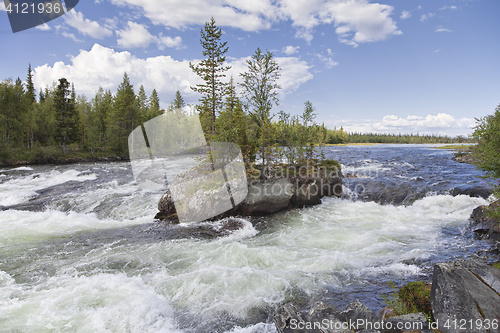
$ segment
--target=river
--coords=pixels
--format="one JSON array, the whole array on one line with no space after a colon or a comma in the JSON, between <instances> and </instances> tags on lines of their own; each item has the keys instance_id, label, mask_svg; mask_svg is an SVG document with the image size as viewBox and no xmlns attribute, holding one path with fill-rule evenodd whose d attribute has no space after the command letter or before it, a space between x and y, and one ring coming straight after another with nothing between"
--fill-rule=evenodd
<instances>
[{"instance_id":1,"label":"river","mask_svg":"<svg viewBox=\"0 0 500 333\"><path fill-rule=\"evenodd\" d=\"M134 181L129 162L29 166L0 169L0 332L276 332L271 316L277 306L290 299L322 299L341 308L358 297L375 312L384 306L381 293L389 291L388 283L393 280L398 286L408 280L429 279L434 263L464 257L489 259L491 244L474 237L469 226L469 215L476 206L487 204L487 200L463 195L451 196L449 190L461 186L486 187L480 172L470 165L454 162L450 151L434 149L427 144L326 147L326 155L341 162L344 173L358 174L357 178L344 178L344 199L324 198L321 205L279 213L269 217L243 219L244 228L228 236L213 238L197 232L193 225L166 226L153 220L161 192L139 188ZM399 188L407 186L419 196L414 202L397 205L373 202L361 192L362 187L378 182Z\"/></svg>"}]
</instances>

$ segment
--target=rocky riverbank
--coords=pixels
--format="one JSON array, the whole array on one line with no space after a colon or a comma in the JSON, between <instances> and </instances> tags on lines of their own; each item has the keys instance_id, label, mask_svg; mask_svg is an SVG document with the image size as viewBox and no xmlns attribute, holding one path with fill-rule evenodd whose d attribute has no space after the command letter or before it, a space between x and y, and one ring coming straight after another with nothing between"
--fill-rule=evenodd
<instances>
[{"instance_id":1,"label":"rocky riverbank","mask_svg":"<svg viewBox=\"0 0 500 333\"><path fill-rule=\"evenodd\" d=\"M485 212L487 206L480 206L473 210L471 217L473 224L473 229L475 233L479 235L484 239L489 239L497 241L500 241L500 221L487 216ZM500 205L500 201L497 201L489 205L497 209Z\"/></svg>"},{"instance_id":2,"label":"rocky riverbank","mask_svg":"<svg viewBox=\"0 0 500 333\"><path fill-rule=\"evenodd\" d=\"M358 300L354 301L344 310L339 311L321 301L316 301L311 305L301 306L293 302L289 302L280 307L273 317L278 333L317 333L350 332L373 333L380 332L401 333L405 332L420 333L428 333L439 332L448 333L469 332L480 333L485 332L496 333L500 332L500 269L472 260L459 260L451 262L435 264L430 297L432 309L432 321L422 313L413 313L395 316L391 316L389 308L383 308L377 315Z\"/></svg>"}]
</instances>

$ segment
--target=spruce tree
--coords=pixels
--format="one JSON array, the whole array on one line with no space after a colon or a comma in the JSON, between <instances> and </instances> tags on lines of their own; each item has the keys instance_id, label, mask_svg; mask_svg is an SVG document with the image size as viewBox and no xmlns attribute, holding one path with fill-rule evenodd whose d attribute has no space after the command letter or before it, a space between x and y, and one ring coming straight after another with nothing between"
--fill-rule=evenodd
<instances>
[{"instance_id":1,"label":"spruce tree","mask_svg":"<svg viewBox=\"0 0 500 333\"><path fill-rule=\"evenodd\" d=\"M67 151L66 144L70 142L72 138L71 137L75 132L75 123L76 115L75 104L73 101L73 93L70 92L69 87L70 85L66 78L61 78L56 90L54 104L57 116L57 137L59 138L63 148L64 155Z\"/></svg>"},{"instance_id":2,"label":"spruce tree","mask_svg":"<svg viewBox=\"0 0 500 333\"><path fill-rule=\"evenodd\" d=\"M141 85L139 89L139 91L137 95L137 106L141 123L145 121L146 121L148 110L148 99L143 85Z\"/></svg>"},{"instance_id":3,"label":"spruce tree","mask_svg":"<svg viewBox=\"0 0 500 333\"><path fill-rule=\"evenodd\" d=\"M225 60L225 55L228 50L226 46L227 42L220 42L222 34L221 29L216 26L213 16L210 21L205 23L204 29L201 30L201 37L200 42L203 48L203 56L207 57L198 64L194 66L190 61L189 66L197 75L203 79L204 83L190 88L204 96L199 100L202 104L201 111L210 113L208 116L200 115L200 118L207 119L209 123L205 125L209 128L210 135L214 135L216 130L215 123L216 117L222 106L224 97L226 93L227 83L222 82L220 79L226 76L224 73L232 67L224 66Z\"/></svg>"},{"instance_id":4,"label":"spruce tree","mask_svg":"<svg viewBox=\"0 0 500 333\"><path fill-rule=\"evenodd\" d=\"M111 149L118 154L125 155L127 154L128 136L134 128L140 125L139 114L138 114L136 98L132 85L127 74L124 73L123 81L119 86L115 97L113 101L112 109L107 116L106 124L107 136L107 140Z\"/></svg>"},{"instance_id":5,"label":"spruce tree","mask_svg":"<svg viewBox=\"0 0 500 333\"><path fill-rule=\"evenodd\" d=\"M160 108L160 102L156 89L153 89L152 93L149 99L149 103L148 108L149 106L148 120L160 115L165 111Z\"/></svg>"},{"instance_id":6,"label":"spruce tree","mask_svg":"<svg viewBox=\"0 0 500 333\"><path fill-rule=\"evenodd\" d=\"M172 104L174 105L172 105L174 109L175 110L182 110L186 105L184 100L179 90L177 90L176 93L175 98Z\"/></svg>"},{"instance_id":7,"label":"spruce tree","mask_svg":"<svg viewBox=\"0 0 500 333\"><path fill-rule=\"evenodd\" d=\"M29 99L32 103L36 102L36 94L33 82L33 77L31 68L31 64L29 64L27 77L26 84L26 94L28 95Z\"/></svg>"}]
</instances>

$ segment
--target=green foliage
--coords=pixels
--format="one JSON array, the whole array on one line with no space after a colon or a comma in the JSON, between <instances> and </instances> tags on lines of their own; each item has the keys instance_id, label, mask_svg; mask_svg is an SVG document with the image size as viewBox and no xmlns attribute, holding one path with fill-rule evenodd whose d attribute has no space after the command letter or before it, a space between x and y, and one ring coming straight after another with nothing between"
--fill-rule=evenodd
<instances>
[{"instance_id":1,"label":"green foliage","mask_svg":"<svg viewBox=\"0 0 500 333\"><path fill-rule=\"evenodd\" d=\"M216 130L215 125L216 118L223 103L223 98L226 94L226 88L228 84L219 80L225 76L224 72L230 69L230 66L224 66L225 60L225 53L229 50L226 46L227 42L220 42L222 34L222 30L216 26L213 16L210 21L205 23L204 29L201 30L201 37L200 42L203 48L203 55L205 58L199 64L195 65L190 62L189 66L205 83L196 85L196 87L191 87L192 90L199 93L203 96L200 100L203 106L199 111L207 114L202 115L203 120L208 121L209 133L214 136Z\"/></svg>"},{"instance_id":2,"label":"green foliage","mask_svg":"<svg viewBox=\"0 0 500 333\"><path fill-rule=\"evenodd\" d=\"M61 142L63 149L63 153L66 153L66 144L77 141L78 137L78 126L79 120L76 108L76 103L74 90L73 86L71 93L69 88L70 84L65 78L61 78L54 95L54 101L57 123L56 139Z\"/></svg>"},{"instance_id":3,"label":"green foliage","mask_svg":"<svg viewBox=\"0 0 500 333\"><path fill-rule=\"evenodd\" d=\"M280 68L273 56L272 52L268 51L264 54L258 47L251 59L246 61L247 65L247 72L241 74L244 83L239 83L243 90L243 95L247 101L245 105L250 116L258 127L257 137L260 150L260 154L264 165L269 165L274 157L273 154L272 144L275 140L275 128L271 123L273 116L270 111L274 105L278 105L278 90L282 88L276 83L280 76Z\"/></svg>"},{"instance_id":4,"label":"green foliage","mask_svg":"<svg viewBox=\"0 0 500 333\"><path fill-rule=\"evenodd\" d=\"M397 291L394 282L390 281L390 285L392 290L388 295L382 295L386 304L391 310L391 317L413 313L417 313L422 312L429 321L433 321L431 305L430 299L431 285L423 281L412 281L403 286Z\"/></svg>"},{"instance_id":5,"label":"green foliage","mask_svg":"<svg viewBox=\"0 0 500 333\"><path fill-rule=\"evenodd\" d=\"M500 197L500 185L498 182L500 178L500 104L495 110L494 114L480 118L476 118L476 126L473 135L473 137L477 140L478 144L472 147L472 162L479 168L487 172L485 178L492 178L497 180L494 191L495 196ZM495 219L500 219L500 208L498 202L490 205L486 210L487 215Z\"/></svg>"},{"instance_id":6,"label":"green foliage","mask_svg":"<svg viewBox=\"0 0 500 333\"><path fill-rule=\"evenodd\" d=\"M136 97L131 83L126 73L125 72L122 83L119 86L110 111L107 115L106 122L106 134L108 145L111 149L113 151L120 155L128 155L128 136L132 131L136 127L141 123L136 101Z\"/></svg>"},{"instance_id":7,"label":"green foliage","mask_svg":"<svg viewBox=\"0 0 500 333\"><path fill-rule=\"evenodd\" d=\"M172 104L175 110L179 110L183 109L186 105L186 104L179 90L177 90L176 93L175 98Z\"/></svg>"},{"instance_id":8,"label":"green foliage","mask_svg":"<svg viewBox=\"0 0 500 333\"><path fill-rule=\"evenodd\" d=\"M352 133L348 134L348 140L344 143L377 143L400 144L423 144L446 143L451 143L474 142L473 138L466 139L462 137L452 138L447 136L429 135L409 134L391 134L369 133L364 134L358 133Z\"/></svg>"}]
</instances>

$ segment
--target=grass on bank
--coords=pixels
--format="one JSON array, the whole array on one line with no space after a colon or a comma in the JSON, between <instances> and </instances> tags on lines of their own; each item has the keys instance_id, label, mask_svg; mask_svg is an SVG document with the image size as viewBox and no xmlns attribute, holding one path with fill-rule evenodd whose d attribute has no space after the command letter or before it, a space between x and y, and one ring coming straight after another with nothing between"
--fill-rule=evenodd
<instances>
[{"instance_id":1,"label":"grass on bank","mask_svg":"<svg viewBox=\"0 0 500 333\"><path fill-rule=\"evenodd\" d=\"M430 296L431 290L431 284L423 281L414 281L410 282L396 290L394 283L391 280L390 284L392 291L386 295L382 295L387 306L391 310L389 317L404 315L412 313L417 313L422 312L430 323L433 319Z\"/></svg>"},{"instance_id":2,"label":"grass on bank","mask_svg":"<svg viewBox=\"0 0 500 333\"><path fill-rule=\"evenodd\" d=\"M439 149L457 150L464 151L471 151L471 147L473 147L473 145L469 145L458 144L454 145L447 145L435 147L432 148Z\"/></svg>"}]
</instances>

